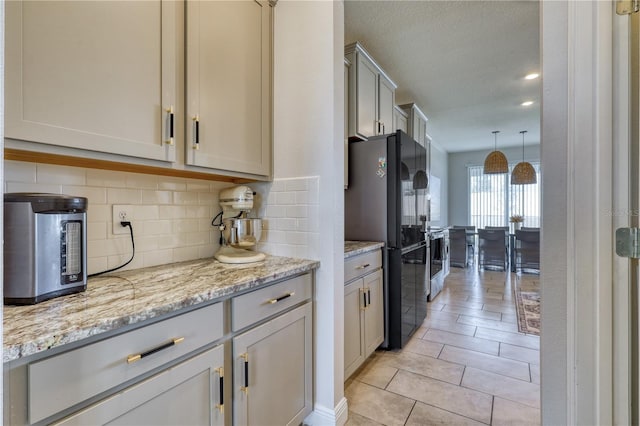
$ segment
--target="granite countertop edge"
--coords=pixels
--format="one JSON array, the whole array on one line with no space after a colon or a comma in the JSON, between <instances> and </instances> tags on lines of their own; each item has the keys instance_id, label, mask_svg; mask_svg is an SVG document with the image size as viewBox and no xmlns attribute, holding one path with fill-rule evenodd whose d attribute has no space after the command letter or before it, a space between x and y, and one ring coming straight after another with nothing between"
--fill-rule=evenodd
<instances>
[{"instance_id":1,"label":"granite countertop edge","mask_svg":"<svg viewBox=\"0 0 640 426\"><path fill-rule=\"evenodd\" d=\"M268 256L264 262L241 265L225 265L211 259L203 259L115 273L87 280L87 291L50 300L36 305L4 307L4 332L3 363L12 361L120 328L173 313L182 309L221 299L283 279L311 271L319 267L319 261L273 256Z\"/></svg>"},{"instance_id":2,"label":"granite countertop edge","mask_svg":"<svg viewBox=\"0 0 640 426\"><path fill-rule=\"evenodd\" d=\"M355 241L345 240L345 247L344 258L345 260L358 255L377 250L384 247L384 242L364 241Z\"/></svg>"}]
</instances>

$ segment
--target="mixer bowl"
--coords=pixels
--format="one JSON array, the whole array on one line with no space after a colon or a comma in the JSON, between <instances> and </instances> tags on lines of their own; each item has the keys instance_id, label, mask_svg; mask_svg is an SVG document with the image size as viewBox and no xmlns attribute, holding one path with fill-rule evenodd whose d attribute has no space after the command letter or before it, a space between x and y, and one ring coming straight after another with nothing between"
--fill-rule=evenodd
<instances>
[{"instance_id":1,"label":"mixer bowl","mask_svg":"<svg viewBox=\"0 0 640 426\"><path fill-rule=\"evenodd\" d=\"M262 225L262 219L232 218L227 218L222 221L225 226L222 234L227 245L237 248L249 248L254 246L261 239Z\"/></svg>"}]
</instances>

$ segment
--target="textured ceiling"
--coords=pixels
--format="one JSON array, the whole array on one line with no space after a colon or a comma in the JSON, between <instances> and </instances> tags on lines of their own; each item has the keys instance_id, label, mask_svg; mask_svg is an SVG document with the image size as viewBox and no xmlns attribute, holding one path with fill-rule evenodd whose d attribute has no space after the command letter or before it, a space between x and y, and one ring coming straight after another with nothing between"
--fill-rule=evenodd
<instances>
[{"instance_id":1,"label":"textured ceiling","mask_svg":"<svg viewBox=\"0 0 640 426\"><path fill-rule=\"evenodd\" d=\"M520 146L522 142L521 130L527 130L525 141L526 145L539 144L540 98L540 79L525 81L524 76L531 72L539 72L539 3L534 1L364 1L346 0L345 5L345 45L358 40L398 86L396 97L396 104L415 102L429 118L427 132L437 144L451 152L493 148L492 130L500 130L497 147ZM527 100L535 101L532 106L524 107L519 104Z\"/></svg>"}]
</instances>

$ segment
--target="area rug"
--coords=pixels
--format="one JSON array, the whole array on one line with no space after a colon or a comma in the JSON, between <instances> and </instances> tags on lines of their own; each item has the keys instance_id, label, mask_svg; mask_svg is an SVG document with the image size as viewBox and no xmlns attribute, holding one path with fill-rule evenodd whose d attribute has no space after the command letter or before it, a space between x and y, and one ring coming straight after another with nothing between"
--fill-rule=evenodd
<instances>
[{"instance_id":1,"label":"area rug","mask_svg":"<svg viewBox=\"0 0 640 426\"><path fill-rule=\"evenodd\" d=\"M540 335L540 293L536 291L520 291L520 289L516 289L515 293L518 324L519 331L527 334Z\"/></svg>"}]
</instances>

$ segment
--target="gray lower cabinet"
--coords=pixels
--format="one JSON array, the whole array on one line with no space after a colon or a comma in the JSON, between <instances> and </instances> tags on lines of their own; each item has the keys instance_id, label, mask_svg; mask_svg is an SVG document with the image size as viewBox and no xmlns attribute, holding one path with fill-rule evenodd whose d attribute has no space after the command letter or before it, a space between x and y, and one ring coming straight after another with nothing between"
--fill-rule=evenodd
<instances>
[{"instance_id":1,"label":"gray lower cabinet","mask_svg":"<svg viewBox=\"0 0 640 426\"><path fill-rule=\"evenodd\" d=\"M234 415L234 425L300 425L312 409L312 306L309 302L301 306L277 317L234 338L233 343L234 386L233 393Z\"/></svg>"},{"instance_id":2,"label":"gray lower cabinet","mask_svg":"<svg viewBox=\"0 0 640 426\"><path fill-rule=\"evenodd\" d=\"M347 379L384 340L384 310L383 277L381 266L381 253L377 251L352 258L345 263L345 274L346 282L344 290L344 369L345 367L344 378ZM361 275L356 275L359 270Z\"/></svg>"},{"instance_id":3,"label":"gray lower cabinet","mask_svg":"<svg viewBox=\"0 0 640 426\"><path fill-rule=\"evenodd\" d=\"M224 409L219 404L223 401L221 375L224 363L224 347L220 345L164 371L146 380L97 403L54 424L67 426L76 425L160 425L224 425Z\"/></svg>"},{"instance_id":4,"label":"gray lower cabinet","mask_svg":"<svg viewBox=\"0 0 640 426\"><path fill-rule=\"evenodd\" d=\"M49 356L33 355L4 365L4 424L115 425L299 425L312 410L312 308L313 278L308 273L275 283L199 308L120 333Z\"/></svg>"}]
</instances>

